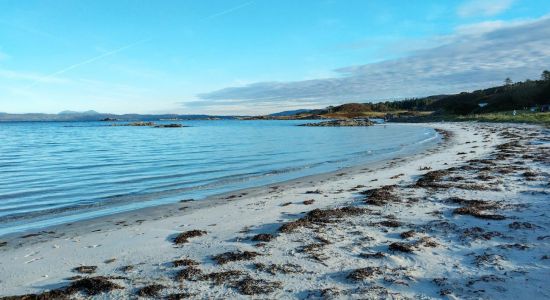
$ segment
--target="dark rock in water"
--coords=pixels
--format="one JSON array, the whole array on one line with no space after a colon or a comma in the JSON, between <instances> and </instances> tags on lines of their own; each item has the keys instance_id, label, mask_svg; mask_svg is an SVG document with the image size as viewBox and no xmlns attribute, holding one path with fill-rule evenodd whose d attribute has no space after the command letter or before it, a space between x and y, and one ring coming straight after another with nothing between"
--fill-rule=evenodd
<instances>
[{"instance_id":1,"label":"dark rock in water","mask_svg":"<svg viewBox=\"0 0 550 300\"><path fill-rule=\"evenodd\" d=\"M105 118L103 119L99 120L101 121L119 121L117 119L113 118Z\"/></svg>"},{"instance_id":2,"label":"dark rock in water","mask_svg":"<svg viewBox=\"0 0 550 300\"><path fill-rule=\"evenodd\" d=\"M184 125L175 123L169 124L158 124L158 125L153 122L132 122L134 123L116 124L111 124L111 126L126 126L145 127L165 128L176 128L189 127Z\"/></svg>"},{"instance_id":3,"label":"dark rock in water","mask_svg":"<svg viewBox=\"0 0 550 300\"><path fill-rule=\"evenodd\" d=\"M161 124L154 127L157 128L177 128L188 127L181 124Z\"/></svg>"},{"instance_id":4,"label":"dark rock in water","mask_svg":"<svg viewBox=\"0 0 550 300\"><path fill-rule=\"evenodd\" d=\"M134 126L138 127L145 126L153 126L157 125L153 122L132 122L134 123L118 124L113 124L110 126Z\"/></svg>"},{"instance_id":5,"label":"dark rock in water","mask_svg":"<svg viewBox=\"0 0 550 300\"><path fill-rule=\"evenodd\" d=\"M340 119L338 120L334 120L326 121L315 123L310 123L298 125L299 126L322 127L350 127L367 126L371 126L376 124L368 119Z\"/></svg>"}]
</instances>

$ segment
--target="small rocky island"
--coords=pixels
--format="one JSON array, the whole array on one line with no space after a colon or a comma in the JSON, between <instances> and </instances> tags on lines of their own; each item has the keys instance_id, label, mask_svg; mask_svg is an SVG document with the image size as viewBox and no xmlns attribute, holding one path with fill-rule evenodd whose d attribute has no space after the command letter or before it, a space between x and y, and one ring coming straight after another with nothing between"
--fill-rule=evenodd
<instances>
[{"instance_id":1,"label":"small rocky island","mask_svg":"<svg viewBox=\"0 0 550 300\"><path fill-rule=\"evenodd\" d=\"M110 126L127 126L142 127L146 127L165 128L176 128L189 127L184 125L175 123L169 124L158 124L158 125L153 122L132 122L134 123L117 124L113 124Z\"/></svg>"},{"instance_id":2,"label":"small rocky island","mask_svg":"<svg viewBox=\"0 0 550 300\"><path fill-rule=\"evenodd\" d=\"M309 123L298 125L299 126L323 127L350 127L367 126L371 126L376 124L368 119L362 118L360 119L341 119L326 121L315 123Z\"/></svg>"}]
</instances>

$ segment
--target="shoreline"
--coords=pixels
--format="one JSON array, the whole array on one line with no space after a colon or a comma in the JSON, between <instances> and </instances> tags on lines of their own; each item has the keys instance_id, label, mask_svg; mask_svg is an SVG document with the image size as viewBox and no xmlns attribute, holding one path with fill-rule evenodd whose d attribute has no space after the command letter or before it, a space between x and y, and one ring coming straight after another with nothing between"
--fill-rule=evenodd
<instances>
[{"instance_id":1,"label":"shoreline","mask_svg":"<svg viewBox=\"0 0 550 300\"><path fill-rule=\"evenodd\" d=\"M423 226L414 224L427 218L431 209L443 209L438 201L438 193L423 195L423 191L409 190L417 179L428 171L458 169L472 161L486 159L503 143L511 139L500 132L540 130L535 126L513 126L498 124L445 124L420 124L444 129L454 133L448 141L411 156L390 160L368 168L356 166L354 170L340 171L293 180L294 183L278 184L254 188L240 198L235 191L213 200L195 202L210 202L201 208L194 208L192 203L180 203L146 209L152 220L137 222L139 215L111 216L111 220L96 220L88 225L81 224L65 231L27 238L21 246L13 245L18 239L8 240L8 245L0 247L0 275L0 295L14 295L26 293L36 293L63 287L72 282L66 279L77 274L71 269L80 266L98 266L93 276L125 275L115 281L124 289L111 291L111 297L127 297L148 284L161 284L166 290L162 295L170 293L186 293L200 297L217 297L244 298L247 290L241 286L246 279L235 279L239 282L211 286L203 280L193 280L180 287L173 279L175 269L170 262L181 257L199 262L201 272L230 270L212 260L212 256L228 251L250 251L261 255L256 260L265 264L274 263L278 266L300 265L306 272L279 271L276 267L272 276L267 276L258 264L252 270L247 260L230 263L232 270L253 274L260 279L248 281L264 287L269 280L280 282L284 290L273 287L266 293L272 297L304 297L309 293L330 293L325 289L338 290L339 295L353 298L358 283L348 284L350 266L377 264L368 260L357 260L357 255L369 248L369 252L384 251L386 241L396 239L395 230L402 226L418 231ZM405 202L387 204L381 207L366 205L369 216L350 218L337 223L322 223L288 234L278 233L281 225L295 221L314 209L354 206L364 207L361 191L380 188L389 191L397 187ZM446 247L436 246L427 253L403 254L391 252L382 259L385 268L412 265L429 270L429 277L434 272L442 272L449 277L460 276L460 272L454 275L451 263L442 268L441 261L456 261L466 250L477 251L476 247L469 246L463 251L458 240L452 239ZM419 295L436 296L439 290L448 289L457 294L469 292L452 287L435 289L423 278L425 274L411 273L388 284L377 277L386 270L376 267L368 277L386 290L406 296ZM191 230L206 231L204 236L193 238L184 245L174 245L172 241L176 234ZM392 220L411 224L384 228L373 222L381 217ZM250 236L255 234L270 234L275 236L271 242L251 243ZM465 190L460 195L476 198L482 195L481 191ZM441 216L463 226L466 221L446 214ZM513 186L500 192L507 195L517 191L519 187ZM433 232L434 244L443 244L442 237ZM133 265L135 270L121 273L121 267ZM497 269L483 269L480 274L499 273ZM304 252L302 247L316 246L320 249ZM471 189L481 181L466 181ZM375 295L378 291L364 291L359 295ZM549 294L544 288L536 288L533 292ZM466 174L462 174L450 182L460 182ZM502 297L497 291L489 290L490 295ZM536 226L545 227L549 221L543 221ZM476 226L489 226L487 221L477 224ZM352 272L354 278L364 276ZM418 281L422 290L415 290ZM524 196L526 200L539 198ZM497 279L496 284L506 285ZM540 277L532 281L538 284ZM178 210L188 205L189 209Z\"/></svg>"},{"instance_id":2,"label":"shoreline","mask_svg":"<svg viewBox=\"0 0 550 300\"><path fill-rule=\"evenodd\" d=\"M315 181L323 181L342 173L349 175L355 174L366 168L376 169L391 162L396 160L421 156L433 150L441 147L448 142L442 134L439 132L433 145L425 146L417 152L409 154L405 157L400 157L386 158L372 162L367 162L357 165L343 168L333 171L310 175L303 176L293 179L285 180L280 182L222 192L202 198L190 201L182 200L178 202L162 204L97 216L59 224L46 226L34 229L23 230L3 235L0 235L0 241L8 242L8 245L16 244L20 246L42 240L44 238L48 239L48 232L56 232L61 231L65 233L82 231L87 230L91 231L105 228L112 225L98 224L108 222L115 223L122 220L129 222L133 222L145 220L145 222L155 218L171 216L174 210L181 208L183 202L187 212L199 209L209 208L223 204L230 200L238 200L244 196L253 197L262 197L269 193L265 191L275 186L283 188L297 188L309 184L304 181L312 182ZM389 126L414 126L435 128L432 126L426 126L422 124L392 124ZM27 238L20 238L23 236L30 236ZM236 198L229 198L236 195Z\"/></svg>"}]
</instances>

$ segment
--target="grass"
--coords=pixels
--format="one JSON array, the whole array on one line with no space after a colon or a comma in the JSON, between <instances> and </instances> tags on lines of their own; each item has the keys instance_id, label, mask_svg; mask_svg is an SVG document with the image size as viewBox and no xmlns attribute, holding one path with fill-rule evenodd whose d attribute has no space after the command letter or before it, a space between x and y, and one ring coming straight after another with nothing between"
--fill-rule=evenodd
<instances>
[{"instance_id":1,"label":"grass","mask_svg":"<svg viewBox=\"0 0 550 300\"><path fill-rule=\"evenodd\" d=\"M502 112L498 113L492 113L470 116L458 116L457 119L460 120L473 120L487 122L505 122L528 123L535 123L550 124L550 112L537 113L527 112L518 112L515 116L510 112Z\"/></svg>"},{"instance_id":2,"label":"grass","mask_svg":"<svg viewBox=\"0 0 550 300\"><path fill-rule=\"evenodd\" d=\"M443 121L452 122L473 121L484 122L507 123L523 123L542 124L550 126L550 112L533 112L526 110L518 110L515 116L514 116L512 111L505 111L501 112L467 115L437 114L426 114L407 118L407 117L395 119L396 122L432 122Z\"/></svg>"}]
</instances>

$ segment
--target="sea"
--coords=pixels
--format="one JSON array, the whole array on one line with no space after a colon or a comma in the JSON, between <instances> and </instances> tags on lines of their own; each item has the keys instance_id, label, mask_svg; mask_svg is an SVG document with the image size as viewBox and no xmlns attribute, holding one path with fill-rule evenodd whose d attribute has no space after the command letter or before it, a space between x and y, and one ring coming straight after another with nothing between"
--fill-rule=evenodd
<instances>
[{"instance_id":1,"label":"sea","mask_svg":"<svg viewBox=\"0 0 550 300\"><path fill-rule=\"evenodd\" d=\"M413 154L435 145L441 138L432 128L399 124L382 124L366 127L303 127L297 125L313 121L249 120L194 120L190 121L169 121L156 123L180 123L189 127L169 128L111 126L112 122L0 122L0 235L38 229L61 224L191 199L199 201L211 196L241 189L278 183L306 176L331 172L354 166L374 164L380 161Z\"/></svg>"}]
</instances>

